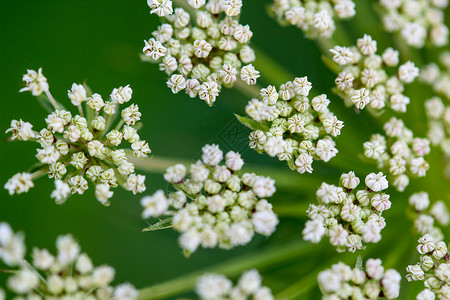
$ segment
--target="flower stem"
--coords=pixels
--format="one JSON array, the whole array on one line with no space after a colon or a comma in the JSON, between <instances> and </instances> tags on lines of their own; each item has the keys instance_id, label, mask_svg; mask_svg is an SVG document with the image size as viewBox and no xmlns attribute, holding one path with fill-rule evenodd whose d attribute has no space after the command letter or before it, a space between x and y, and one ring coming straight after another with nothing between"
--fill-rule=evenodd
<instances>
[{"instance_id":1,"label":"flower stem","mask_svg":"<svg viewBox=\"0 0 450 300\"><path fill-rule=\"evenodd\" d=\"M139 300L152 299L160 299L168 297L192 290L196 284L197 278L207 272L214 272L222 274L229 277L237 277L242 271L253 268L263 269L287 260L304 255L317 250L316 245L309 244L302 241L289 244L283 247L279 246L271 248L257 254L252 253L217 265L203 270L197 271L179 278L141 289L138 298Z\"/></svg>"}]
</instances>

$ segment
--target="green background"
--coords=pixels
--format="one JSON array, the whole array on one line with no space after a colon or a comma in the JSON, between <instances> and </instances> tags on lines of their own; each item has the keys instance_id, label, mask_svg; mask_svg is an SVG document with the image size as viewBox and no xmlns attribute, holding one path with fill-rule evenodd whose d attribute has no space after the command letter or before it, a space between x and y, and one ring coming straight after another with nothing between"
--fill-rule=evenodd
<instances>
[{"instance_id":1,"label":"green background","mask_svg":"<svg viewBox=\"0 0 450 300\"><path fill-rule=\"evenodd\" d=\"M113 88L130 84L133 89L133 101L140 106L143 127L138 134L149 142L153 154L173 159L178 158L193 162L199 157L201 147L208 142L218 142L225 151L231 149L239 150L241 146L220 137L223 132L236 125L233 113L242 113L249 98L235 89L223 91L214 106L210 108L198 98L192 100L185 94L173 95L166 86L166 75L157 70L159 66L141 62L139 57L144 41L159 24L158 18L150 14L145 0L99 0L73 1L63 0L10 1L0 0L0 131L5 132L13 118L31 122L36 130L44 126L46 113L30 93L17 93L22 86L21 77L27 70L42 67L54 97L64 103L68 103L67 92L73 82L80 83L86 81L93 91L107 97ZM299 30L292 27L282 28L266 12L267 0L245 0L241 23L250 23L253 33L252 44L294 76L308 76L316 91L327 93L332 101L332 110L346 123L338 143L339 155L328 166L316 162L314 174L301 176L291 171L281 162L250 150L243 153L245 161L260 168L265 168L266 173L279 172L289 177L290 187L281 184L272 200L277 211L283 216L277 233L268 239L258 236L246 247L239 247L231 251L199 249L187 260L177 244L178 234L171 230L141 233L146 224L141 218L140 197L117 188L109 208L103 207L95 198L91 188L82 196L72 196L65 205L57 206L49 196L53 188L53 182L45 178L39 179L29 193L10 197L5 189L0 189L0 220L9 222L13 228L25 232L28 246L48 247L54 252L54 241L59 234L72 233L97 265L108 264L115 266L117 283L129 281L139 288L165 281L240 255L255 255L271 247L281 248L293 241L301 244L301 231L305 222L304 211L308 204L315 201L314 193L321 181L336 183L340 172L354 169L361 178L376 167L358 161L362 142L369 139L369 135L380 130L381 126L366 114L356 115L352 109L345 108L339 99L329 91L335 77L321 62L321 53L313 42L305 39ZM399 209L386 212L388 226L382 233L385 237L379 246L368 245L374 256L388 259L404 274L403 268L417 259L413 251L416 237L410 233L411 223L405 218L406 196L392 191L393 205ZM358 254L351 256L339 256L326 241L315 247L313 253L292 258L275 267L263 269L264 283L270 285L277 293L317 268L325 268L324 259L336 262L345 257L354 265ZM7 135L3 134L0 143L0 185L4 184L13 174L27 170L35 161L35 144L23 142L6 142ZM378 23L369 24L368 18L376 22L372 12L344 25L352 37L356 38L366 29L376 37L382 35ZM445 185L432 184L432 178L411 184L410 192L426 188L432 197L441 197L446 194ZM419 103L409 114L410 125L424 135L423 111ZM160 174L147 173L147 194L167 187ZM261 68L262 82L278 84L284 81L281 75ZM313 292L298 297L302 299L319 298L316 286ZM394 39L384 34L378 45L390 44ZM393 249L401 243L408 251L393 255ZM0 286L4 284L6 277L0 272ZM405 290L404 299L412 299L410 293ZM389 222L398 224L390 229ZM266 63L258 59L256 65ZM423 58L427 54L415 53ZM399 240L407 235L407 241Z\"/></svg>"}]
</instances>

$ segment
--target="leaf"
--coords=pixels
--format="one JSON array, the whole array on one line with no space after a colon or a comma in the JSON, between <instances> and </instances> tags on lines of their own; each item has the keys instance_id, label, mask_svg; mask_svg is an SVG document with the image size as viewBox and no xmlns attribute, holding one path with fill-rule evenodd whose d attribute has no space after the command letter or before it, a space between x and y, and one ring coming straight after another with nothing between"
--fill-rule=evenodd
<instances>
[{"instance_id":1,"label":"leaf","mask_svg":"<svg viewBox=\"0 0 450 300\"><path fill-rule=\"evenodd\" d=\"M236 117L240 123L253 130L258 130L267 131L269 130L268 126L260 122L255 121L247 117L244 117L237 114L235 114Z\"/></svg>"},{"instance_id":2,"label":"leaf","mask_svg":"<svg viewBox=\"0 0 450 300\"><path fill-rule=\"evenodd\" d=\"M142 230L142 232L153 231L161 230L164 229L171 228L172 226L171 221L172 223L172 217L168 217L170 218L167 218L160 220L154 224L151 224L147 227Z\"/></svg>"}]
</instances>

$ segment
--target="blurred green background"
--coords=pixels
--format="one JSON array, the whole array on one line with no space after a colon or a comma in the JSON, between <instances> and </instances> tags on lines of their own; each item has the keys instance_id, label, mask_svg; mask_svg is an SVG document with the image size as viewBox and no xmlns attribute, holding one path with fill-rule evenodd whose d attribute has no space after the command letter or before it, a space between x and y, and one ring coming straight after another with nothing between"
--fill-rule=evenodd
<instances>
[{"instance_id":1,"label":"blurred green background","mask_svg":"<svg viewBox=\"0 0 450 300\"><path fill-rule=\"evenodd\" d=\"M195 162L204 143L217 142L224 151L245 149L241 144L223 137L230 126L242 129L235 121L233 113L243 114L244 108L249 99L237 90L224 90L212 109L198 99L190 99L186 94L173 95L166 86L166 75L160 72L157 65L142 63L139 58L144 41L159 24L158 17L150 15L146 0L97 0L73 1L63 0L9 1L1 0L0 5L0 131L4 132L9 126L11 120L21 118L32 123L35 129L43 128L46 113L30 93L17 93L22 86L21 77L27 70L42 67L53 95L61 102L68 103L67 92L73 82L80 83L86 81L93 91L107 97L115 87L131 84L133 91L133 101L139 105L144 125L139 134L148 141L154 155L162 157L179 158ZM286 167L283 163L249 150L242 153L246 162L260 169L289 177L290 184L281 185L272 200L282 219L276 234L268 239L258 236L247 246L230 251L216 250L199 250L186 260L177 243L178 234L171 230L147 233L140 232L147 225L140 217L139 197L117 188L110 207L106 208L96 201L91 188L82 196L72 196L65 205L57 206L49 196L53 188L53 182L45 178L39 179L29 193L10 197L4 189L0 189L0 220L9 222L13 228L25 232L28 246L48 247L54 252L54 241L59 234L72 233L97 265L110 264L116 268L116 283L128 281L140 288L175 278L235 257L258 255L267 249L282 248L293 243L302 246L301 230L305 221L304 212L308 203L315 201L314 193L321 181L336 183L341 172L356 169L357 175L364 176L376 167L358 162L356 158L361 152L361 145L372 133L380 131L381 126L366 114L357 115L330 92L334 78L332 73L322 64L320 52L312 41L304 39L300 31L293 27L283 28L267 15L265 6L271 1L245 0L241 22L250 24L254 35L252 39L254 45L288 72L298 76L307 75L316 90L328 94L332 102L332 108L345 123L342 136L338 142L339 155L328 166L316 162L314 175L300 176ZM264 282L278 292L290 287L314 285L315 278L311 281L297 282L315 269L328 267L331 263L346 258L350 264L355 264L357 255L338 255L326 240L306 254L299 252L277 266L263 268ZM390 259L390 264L403 268L418 258L413 254L415 239L411 233L411 223L405 218L406 196L392 192L396 208L386 213L388 227L382 233L387 236L379 245L368 247L372 256ZM4 133L0 143L0 182L2 186L13 174L27 170L35 161L35 144L23 142L6 142ZM147 194L167 187L160 174L147 173ZM344 25L356 39L363 29L351 24L365 24L365 15L358 21ZM318 299L316 286L313 291L301 295L298 299ZM422 111L418 105L410 119L423 118ZM397 255L392 255L391 247L400 245L405 249ZM388 235L389 222L395 219L397 225L392 234ZM417 190L430 184L430 179L414 185ZM441 197L442 190L432 188L431 196ZM269 82L273 74L267 76L262 69L262 82ZM424 124L417 121L414 125L424 135ZM380 32L379 24L372 28L367 22L367 29ZM4 285L6 277L0 272L0 286ZM393 39L388 36L381 44L389 44ZM410 299L411 294L405 293L404 299ZM406 236L405 242L398 242Z\"/></svg>"}]
</instances>

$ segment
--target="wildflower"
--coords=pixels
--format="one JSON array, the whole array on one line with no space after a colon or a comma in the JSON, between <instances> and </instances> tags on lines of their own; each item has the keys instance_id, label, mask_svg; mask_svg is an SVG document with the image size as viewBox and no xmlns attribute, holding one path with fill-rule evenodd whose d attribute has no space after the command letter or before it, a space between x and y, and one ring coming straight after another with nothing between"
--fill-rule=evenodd
<instances>
[{"instance_id":1,"label":"wildflower","mask_svg":"<svg viewBox=\"0 0 450 300\"><path fill-rule=\"evenodd\" d=\"M306 1L292 1L274 0L270 8L277 20L282 25L291 25L302 29L306 36L312 39L320 37L325 38L330 38L333 34L336 28L335 22L339 20L352 18L355 14L355 2L351 0L323 1L318 6L315 2L313 6Z\"/></svg>"},{"instance_id":2,"label":"wildflower","mask_svg":"<svg viewBox=\"0 0 450 300\"><path fill-rule=\"evenodd\" d=\"M402 84L408 84L414 81L419 75L419 69L415 66L413 62L409 61L399 66L397 72L389 70L399 65L399 52L391 48L387 48L380 57L377 53L377 42L369 35L363 35L365 36L357 41L357 47L346 47L336 46L329 51L333 54L333 59L340 71L335 81L338 95L343 98L346 105L353 105L358 109L362 110L368 105L371 109L380 110L387 105L393 110L399 112L406 112L406 107L409 103L410 99L402 93L404 88Z\"/></svg>"},{"instance_id":3,"label":"wildflower","mask_svg":"<svg viewBox=\"0 0 450 300\"><path fill-rule=\"evenodd\" d=\"M367 175L365 181L367 186L367 190L355 190L360 181L355 175L356 174L352 171L342 175L340 181L341 185L340 187L323 183L319 188L316 193L319 202L318 206L311 204L307 212L310 219L306 223L303 232L303 238L314 243L319 243L323 236L328 236L332 245L336 246L338 251L343 251L348 250L352 252L363 248L362 242L377 242L382 238L380 233L384 226L384 218L380 215L384 210L388 210L391 206L389 195L381 192L381 190L387 188L387 182L382 173L377 174L373 173Z\"/></svg>"},{"instance_id":4,"label":"wildflower","mask_svg":"<svg viewBox=\"0 0 450 300\"><path fill-rule=\"evenodd\" d=\"M305 76L281 85L278 92L274 86L269 86L260 90L260 98L251 100L246 107L246 114L256 122L242 122L254 130L249 136L250 148L254 149L260 153L265 152L270 156L286 161L292 170L296 170L300 173L312 173L312 163L314 159L327 162L339 152L330 136L339 136L344 125L328 108L330 101L325 94L317 96L310 101L308 96L312 86ZM285 134L290 134L290 138L285 138Z\"/></svg>"},{"instance_id":5,"label":"wildflower","mask_svg":"<svg viewBox=\"0 0 450 300\"><path fill-rule=\"evenodd\" d=\"M349 294L354 295L359 295L371 299L394 299L398 298L400 287L401 276L396 270L392 269L384 270L380 259L367 259L364 270L357 267L353 269L341 262L335 264L329 269L323 271L318 274L318 283L323 295L331 299L347 299Z\"/></svg>"},{"instance_id":6,"label":"wildflower","mask_svg":"<svg viewBox=\"0 0 450 300\"><path fill-rule=\"evenodd\" d=\"M184 91L192 98L198 97L210 106L215 102L223 86L231 88L239 77L246 85L255 85L260 73L251 64L255 59L254 51L249 45L253 33L248 25L242 25L238 23L242 5L242 0L227 0L222 3L209 2L205 5L206 1L202 0L188 1L194 12L188 12L181 8L172 9L172 0L148 0L148 4L152 9L151 13L155 13L160 17L165 17L165 22L152 33L153 37L146 41L143 50L144 55L155 61L160 62L160 69L166 72L169 77L167 85L174 94Z\"/></svg>"},{"instance_id":7,"label":"wildflower","mask_svg":"<svg viewBox=\"0 0 450 300\"><path fill-rule=\"evenodd\" d=\"M448 4L447 1L426 1L422 3L411 1L380 1L381 5L380 13L383 20L384 29L389 32L398 32L403 40L409 45L418 48L422 48L427 40L431 42L434 46L439 47L446 45L448 42L448 29L444 22L444 10Z\"/></svg>"},{"instance_id":8,"label":"wildflower","mask_svg":"<svg viewBox=\"0 0 450 300\"><path fill-rule=\"evenodd\" d=\"M79 114L74 115L68 110L59 109L60 105L56 103L55 110L45 119L47 127L38 132L34 131L31 124L27 122L13 120L10 127L6 132L12 132L12 139L33 141L39 143L42 148L38 148L36 157L44 166L40 169L32 173L19 173L13 176L5 185L10 194L27 192L34 185L33 181L46 174L51 178L55 178L55 189L50 196L59 204L65 202L70 195L75 193L82 194L88 189L88 178L96 186L95 191L96 198L104 205L108 205L113 193L110 188L117 187L118 179L125 182L125 188L135 193L143 192L145 188L144 182L145 176L134 174L134 165L127 160L124 150L116 148L125 141L130 143L136 157L145 157L150 151L148 143L140 139L133 127L140 119L141 114L137 106L133 104L123 110L121 114L122 118L114 129L110 129L115 122L111 113L111 108L117 109L119 105L131 100L132 90L129 85L114 89L111 95L111 101L104 101L99 94L89 95L83 85L73 84L68 93L71 102L79 108ZM80 105L84 102L88 103L86 115ZM44 82L42 72L39 70L39 80Z\"/></svg>"},{"instance_id":9,"label":"wildflower","mask_svg":"<svg viewBox=\"0 0 450 300\"><path fill-rule=\"evenodd\" d=\"M225 163L221 164L224 157L223 153L217 145L205 145L202 149L202 159L191 165L188 173L184 165L178 164L167 169L164 177L178 192L166 194L162 190L158 190L154 195L142 198L141 203L144 209L143 218L166 216L173 216L170 221L174 229L182 234L179 239L180 245L188 256L200 246L207 248L213 248L218 247L227 249L250 242L255 232L267 236L273 233L278 223L278 219L272 209L272 205L264 198L271 197L275 192L275 182L271 178L259 176L250 173L238 174L244 163L239 153L231 151L225 154Z\"/></svg>"},{"instance_id":10,"label":"wildflower","mask_svg":"<svg viewBox=\"0 0 450 300\"><path fill-rule=\"evenodd\" d=\"M386 133L386 137L379 134L372 135L371 139L363 144L365 156L370 159L376 161L380 169L385 171L392 179L391 182L397 190L402 191L409 185L409 177L424 177L429 167L428 162L422 157L429 153L429 139L414 138L411 131L405 126L402 120L394 117L384 124L384 129ZM392 146L387 147L388 144Z\"/></svg>"},{"instance_id":11,"label":"wildflower","mask_svg":"<svg viewBox=\"0 0 450 300\"><path fill-rule=\"evenodd\" d=\"M272 300L273 298L272 294L269 288L262 286L262 279L258 271L253 269L243 273L234 287L232 282L223 275L215 274L207 274L203 275L197 280L196 291L201 300L222 299L265 299Z\"/></svg>"},{"instance_id":12,"label":"wildflower","mask_svg":"<svg viewBox=\"0 0 450 300\"><path fill-rule=\"evenodd\" d=\"M115 272L113 268L105 265L95 268L87 254L82 253L79 245L71 235L59 236L56 242L57 254L53 255L46 249L34 248L32 255L33 259L30 263L25 261L25 248L23 236L18 233L14 233L8 223L0 223L0 260L14 269L7 281L7 286L11 294L33 300L36 296L35 291L39 291L42 298L51 299L57 294L61 297L80 297L84 299L99 299L130 300L137 299L137 291L134 286L128 283L114 287L110 285L114 278Z\"/></svg>"}]
</instances>

